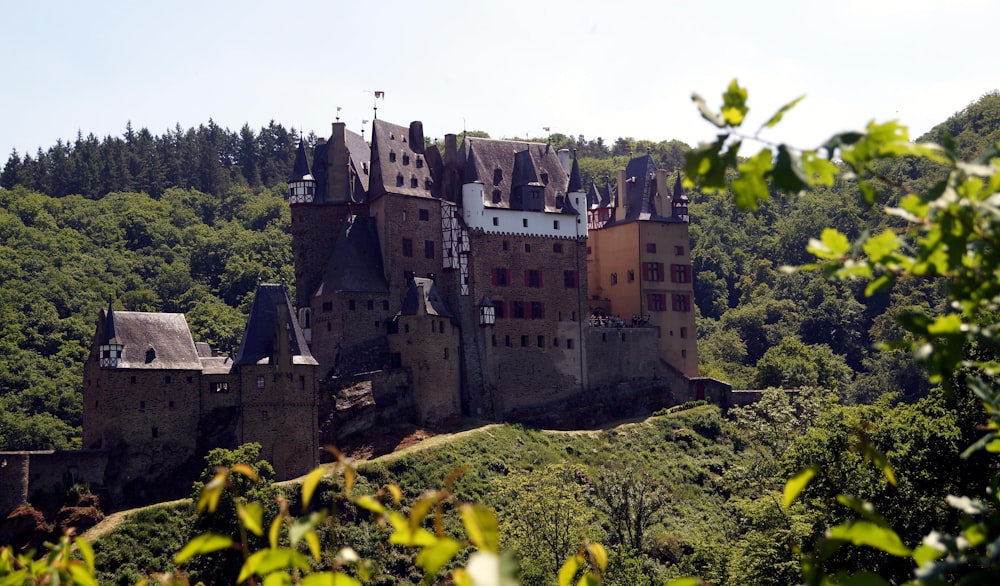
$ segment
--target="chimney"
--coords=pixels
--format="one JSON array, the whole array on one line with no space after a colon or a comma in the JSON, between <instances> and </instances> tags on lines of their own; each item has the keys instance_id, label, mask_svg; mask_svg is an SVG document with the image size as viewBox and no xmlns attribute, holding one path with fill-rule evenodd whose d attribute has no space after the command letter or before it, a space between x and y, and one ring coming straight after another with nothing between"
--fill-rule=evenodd
<instances>
[{"instance_id":1,"label":"chimney","mask_svg":"<svg viewBox=\"0 0 1000 586\"><path fill-rule=\"evenodd\" d=\"M409 128L409 144L414 153L423 154L424 152L424 136L422 122L420 121L412 121Z\"/></svg>"},{"instance_id":2,"label":"chimney","mask_svg":"<svg viewBox=\"0 0 1000 586\"><path fill-rule=\"evenodd\" d=\"M454 134L445 134L445 145L444 162L446 166L457 164L457 136Z\"/></svg>"},{"instance_id":3,"label":"chimney","mask_svg":"<svg viewBox=\"0 0 1000 586\"><path fill-rule=\"evenodd\" d=\"M332 123L332 131L327 152L327 166L328 170L326 192L326 200L333 202L344 202L350 200L350 185L348 169L349 161L349 155L346 144L346 124L340 121Z\"/></svg>"},{"instance_id":4,"label":"chimney","mask_svg":"<svg viewBox=\"0 0 1000 586\"><path fill-rule=\"evenodd\" d=\"M558 156L563 169L569 175L571 168L571 164L570 149L560 149L558 152Z\"/></svg>"}]
</instances>

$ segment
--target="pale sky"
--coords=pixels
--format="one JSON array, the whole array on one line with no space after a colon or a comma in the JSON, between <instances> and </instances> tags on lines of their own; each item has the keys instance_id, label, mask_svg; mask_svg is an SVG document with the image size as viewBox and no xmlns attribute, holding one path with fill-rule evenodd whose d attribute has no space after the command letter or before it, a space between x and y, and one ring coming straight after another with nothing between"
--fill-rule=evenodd
<instances>
[{"instance_id":1,"label":"pale sky","mask_svg":"<svg viewBox=\"0 0 1000 586\"><path fill-rule=\"evenodd\" d=\"M373 90L385 91L377 115L399 125L422 119L428 137L481 129L496 137L544 136L544 129L613 142L619 135L652 140L678 139L693 145L712 138L713 127L701 120L689 97L696 90L717 107L724 87L735 77L750 91L750 124L754 129L783 104L804 93L807 97L769 137L809 149L834 132L862 127L869 119L902 121L915 137L1000 85L996 29L1000 22L1000 2L989 0L853 0L818 2L809 0L601 1L491 0L267 1L48 1L0 0L0 165L14 149L32 154L77 134L122 135L127 122L160 135L178 123L185 129L210 120L236 131L246 122L256 131L271 120L327 137L340 105L342 118L356 133L372 115Z\"/></svg>"}]
</instances>

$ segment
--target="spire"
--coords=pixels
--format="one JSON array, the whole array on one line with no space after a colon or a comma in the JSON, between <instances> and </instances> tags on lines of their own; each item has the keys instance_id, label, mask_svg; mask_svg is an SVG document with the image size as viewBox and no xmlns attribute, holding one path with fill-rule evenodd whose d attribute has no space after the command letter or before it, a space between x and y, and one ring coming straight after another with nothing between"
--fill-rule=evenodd
<instances>
[{"instance_id":1,"label":"spire","mask_svg":"<svg viewBox=\"0 0 1000 586\"><path fill-rule=\"evenodd\" d=\"M569 193L578 193L583 191L582 181L575 149L573 151L573 157L572 164L567 191Z\"/></svg>"},{"instance_id":2,"label":"spire","mask_svg":"<svg viewBox=\"0 0 1000 586\"><path fill-rule=\"evenodd\" d=\"M592 181L592 183L587 195L587 205L588 209L596 208L600 205L601 199L601 194L595 182Z\"/></svg>"},{"instance_id":3,"label":"spire","mask_svg":"<svg viewBox=\"0 0 1000 586\"><path fill-rule=\"evenodd\" d=\"M288 180L290 182L309 180L313 179L307 158L303 140L300 139L292 172Z\"/></svg>"},{"instance_id":4,"label":"spire","mask_svg":"<svg viewBox=\"0 0 1000 586\"><path fill-rule=\"evenodd\" d=\"M307 346L303 332L292 312L292 305L283 284L271 284L263 283L258 285L251 308L243 338L234 363L235 365L266 364L274 364L279 360L285 359L294 364L317 364Z\"/></svg>"},{"instance_id":5,"label":"spire","mask_svg":"<svg viewBox=\"0 0 1000 586\"><path fill-rule=\"evenodd\" d=\"M529 149L515 153L515 157L512 180L512 187L519 187L534 184L539 184L537 173L534 162Z\"/></svg>"},{"instance_id":6,"label":"spire","mask_svg":"<svg viewBox=\"0 0 1000 586\"><path fill-rule=\"evenodd\" d=\"M469 143L468 154L463 175L462 182L467 183L481 182L478 172L478 166L473 147L473 143L471 139L469 139Z\"/></svg>"},{"instance_id":7,"label":"spire","mask_svg":"<svg viewBox=\"0 0 1000 586\"><path fill-rule=\"evenodd\" d=\"M103 336L101 340L101 345L115 345L120 344L116 332L114 311L112 305L112 299L109 295L108 307L105 315Z\"/></svg>"}]
</instances>

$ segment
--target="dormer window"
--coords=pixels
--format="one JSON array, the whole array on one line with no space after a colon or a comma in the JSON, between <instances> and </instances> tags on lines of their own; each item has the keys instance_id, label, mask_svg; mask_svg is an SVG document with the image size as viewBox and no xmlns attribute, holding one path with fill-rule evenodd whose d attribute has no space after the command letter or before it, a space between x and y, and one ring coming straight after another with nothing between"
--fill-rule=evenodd
<instances>
[{"instance_id":1,"label":"dormer window","mask_svg":"<svg viewBox=\"0 0 1000 586\"><path fill-rule=\"evenodd\" d=\"M391 162L395 162L396 160L396 155L394 151L390 151L389 154L389 161Z\"/></svg>"},{"instance_id":2,"label":"dormer window","mask_svg":"<svg viewBox=\"0 0 1000 586\"><path fill-rule=\"evenodd\" d=\"M409 165L410 159L408 154L407 153L403 153L402 162L403 165Z\"/></svg>"},{"instance_id":3,"label":"dormer window","mask_svg":"<svg viewBox=\"0 0 1000 586\"><path fill-rule=\"evenodd\" d=\"M549 184L548 183L548 174L545 172L541 172L540 175L541 182L545 185Z\"/></svg>"},{"instance_id":4,"label":"dormer window","mask_svg":"<svg viewBox=\"0 0 1000 586\"><path fill-rule=\"evenodd\" d=\"M503 171L499 168L495 168L493 175L493 186L499 185L502 181L503 177Z\"/></svg>"},{"instance_id":5,"label":"dormer window","mask_svg":"<svg viewBox=\"0 0 1000 586\"><path fill-rule=\"evenodd\" d=\"M418 180L416 176L412 174L410 181L410 187L413 188L417 188L418 186Z\"/></svg>"},{"instance_id":6,"label":"dormer window","mask_svg":"<svg viewBox=\"0 0 1000 586\"><path fill-rule=\"evenodd\" d=\"M422 168L423 166L423 161L422 157L418 156L415 163L417 168Z\"/></svg>"},{"instance_id":7,"label":"dormer window","mask_svg":"<svg viewBox=\"0 0 1000 586\"><path fill-rule=\"evenodd\" d=\"M367 162L362 162L362 170L365 175L366 175L369 173L368 164Z\"/></svg>"},{"instance_id":8,"label":"dormer window","mask_svg":"<svg viewBox=\"0 0 1000 586\"><path fill-rule=\"evenodd\" d=\"M396 177L396 186L402 186L404 181L403 175L399 172Z\"/></svg>"},{"instance_id":9,"label":"dormer window","mask_svg":"<svg viewBox=\"0 0 1000 586\"><path fill-rule=\"evenodd\" d=\"M564 205L564 200L563 196L557 196L556 199L556 207L561 209Z\"/></svg>"},{"instance_id":10,"label":"dormer window","mask_svg":"<svg viewBox=\"0 0 1000 586\"><path fill-rule=\"evenodd\" d=\"M497 204L501 203L502 199L501 197L501 193L499 189L494 189L492 193L492 203Z\"/></svg>"},{"instance_id":11,"label":"dormer window","mask_svg":"<svg viewBox=\"0 0 1000 586\"><path fill-rule=\"evenodd\" d=\"M106 344L99 347L100 357L99 364L101 368L116 368L119 366L123 351L123 345L117 344Z\"/></svg>"},{"instance_id":12,"label":"dormer window","mask_svg":"<svg viewBox=\"0 0 1000 586\"><path fill-rule=\"evenodd\" d=\"M430 178L426 178L424 184L426 190L430 190L432 188L433 182ZM419 164L419 160L418 158L418 162Z\"/></svg>"}]
</instances>

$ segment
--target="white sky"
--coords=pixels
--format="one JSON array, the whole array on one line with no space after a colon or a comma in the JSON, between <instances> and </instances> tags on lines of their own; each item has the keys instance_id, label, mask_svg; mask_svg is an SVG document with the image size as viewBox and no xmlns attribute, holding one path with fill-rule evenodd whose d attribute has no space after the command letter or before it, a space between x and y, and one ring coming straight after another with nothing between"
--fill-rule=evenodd
<instances>
[{"instance_id":1,"label":"white sky","mask_svg":"<svg viewBox=\"0 0 1000 586\"><path fill-rule=\"evenodd\" d=\"M717 107L721 92L734 76L749 89L753 129L783 104L803 93L808 96L769 137L812 148L833 132L861 127L870 119L902 121L916 137L987 92L1000 88L996 29L1000 22L1000 2L989 0L742 0L552 1L542 0L214 1L0 1L0 165L15 147L23 155L82 134L121 135L128 120L159 135L179 122L184 129L210 120L236 131L247 122L255 131L272 120L326 137L339 105L349 128L360 132L362 119L371 119L372 89L386 92L378 116L402 125L419 118L430 138L466 129L488 131L493 137L544 136L543 129L613 142L619 135L652 140L679 139L693 145L712 137L712 126L701 120L689 97L696 90Z\"/></svg>"}]
</instances>

